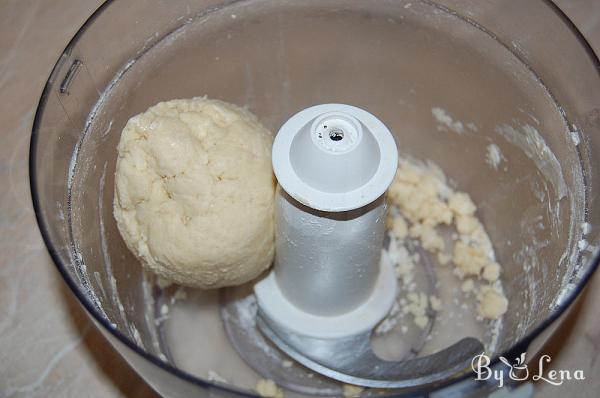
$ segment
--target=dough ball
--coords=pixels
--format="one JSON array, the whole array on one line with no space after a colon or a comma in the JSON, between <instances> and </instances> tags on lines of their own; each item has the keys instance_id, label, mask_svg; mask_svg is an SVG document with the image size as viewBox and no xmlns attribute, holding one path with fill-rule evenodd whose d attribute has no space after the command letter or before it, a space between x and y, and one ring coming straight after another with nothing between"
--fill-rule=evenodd
<instances>
[{"instance_id":1,"label":"dough ball","mask_svg":"<svg viewBox=\"0 0 600 398\"><path fill-rule=\"evenodd\" d=\"M118 148L115 182L114 215L120 232L129 249L137 256L145 267L162 277L182 285L201 288L215 288L242 284L254 278L270 266L274 253L274 179L271 163L272 135L250 112L231 104L204 98L195 98L163 102L130 119L123 130Z\"/></svg>"}]
</instances>

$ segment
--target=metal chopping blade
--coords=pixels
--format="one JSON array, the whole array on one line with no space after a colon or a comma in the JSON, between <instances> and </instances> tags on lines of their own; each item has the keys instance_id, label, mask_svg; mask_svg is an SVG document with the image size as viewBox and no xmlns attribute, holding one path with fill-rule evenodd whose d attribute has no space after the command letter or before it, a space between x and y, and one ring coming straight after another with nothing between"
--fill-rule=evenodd
<instances>
[{"instance_id":1,"label":"metal chopping blade","mask_svg":"<svg viewBox=\"0 0 600 398\"><path fill-rule=\"evenodd\" d=\"M386 361L376 356L371 347L371 332L342 339L319 339L298 335L278 327L259 312L257 318L257 328L281 350L303 365L319 373L342 382L374 388L410 388L441 384L467 371L474 356L484 351L483 345L479 340L470 337L464 338L453 345L434 354L397 362Z\"/></svg>"}]
</instances>

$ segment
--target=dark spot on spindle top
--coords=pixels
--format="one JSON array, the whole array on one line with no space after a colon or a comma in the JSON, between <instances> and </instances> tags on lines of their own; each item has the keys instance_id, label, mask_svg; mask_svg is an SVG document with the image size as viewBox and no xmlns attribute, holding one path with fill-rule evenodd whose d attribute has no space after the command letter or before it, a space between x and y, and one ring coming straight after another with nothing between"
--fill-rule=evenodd
<instances>
[{"instance_id":1,"label":"dark spot on spindle top","mask_svg":"<svg viewBox=\"0 0 600 398\"><path fill-rule=\"evenodd\" d=\"M344 136L344 132L340 129L333 128L329 133L329 136L332 141L338 141L342 140Z\"/></svg>"}]
</instances>

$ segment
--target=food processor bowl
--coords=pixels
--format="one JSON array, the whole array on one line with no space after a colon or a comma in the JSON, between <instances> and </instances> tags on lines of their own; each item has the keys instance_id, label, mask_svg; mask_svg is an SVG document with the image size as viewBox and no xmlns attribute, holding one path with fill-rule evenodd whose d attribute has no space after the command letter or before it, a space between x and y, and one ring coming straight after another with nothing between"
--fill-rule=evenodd
<instances>
[{"instance_id":1,"label":"food processor bowl","mask_svg":"<svg viewBox=\"0 0 600 398\"><path fill-rule=\"evenodd\" d=\"M216 0L164 2L111 0L103 4L82 27L59 58L43 92L35 118L30 155L31 186L36 215L47 247L64 279L108 340L156 391L168 397L252 395L252 377L240 376L226 384L186 367L160 321L162 308L178 294L143 271L120 237L112 213L114 174L120 132L129 118L161 100L206 96L248 107L273 132L298 110L322 103L347 103L373 112L393 132L401 156L435 163L448 175L451 186L471 194L495 248L509 308L496 332L492 362L498 365L498 356L535 355L597 266L600 240L600 204L596 190L600 182L600 80L598 59L575 27L552 2L540 0L454 0L344 1L336 0L278 1L257 0L231 1ZM187 345L183 351L196 351L208 370L219 365L220 355L236 358L217 317L188 329L181 337L214 333L208 342ZM476 394L495 386L475 381L468 369L442 383L423 390L392 390L383 393L394 395L457 388ZM340 386L324 380L329 389L315 388L298 392L330 395ZM216 293L202 299L208 304L218 302ZM238 369L234 359L227 366Z\"/></svg>"}]
</instances>

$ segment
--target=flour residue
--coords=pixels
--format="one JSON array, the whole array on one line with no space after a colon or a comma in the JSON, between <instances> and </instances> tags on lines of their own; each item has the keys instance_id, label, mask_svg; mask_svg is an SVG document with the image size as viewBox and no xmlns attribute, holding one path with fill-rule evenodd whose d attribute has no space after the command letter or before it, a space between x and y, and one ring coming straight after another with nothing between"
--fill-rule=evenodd
<instances>
[{"instance_id":1,"label":"flour residue","mask_svg":"<svg viewBox=\"0 0 600 398\"><path fill-rule=\"evenodd\" d=\"M581 142L580 132L577 130L575 125L573 125L573 129L574 130L570 131L570 136L572 141L575 146L578 146Z\"/></svg>"},{"instance_id":2,"label":"flour residue","mask_svg":"<svg viewBox=\"0 0 600 398\"><path fill-rule=\"evenodd\" d=\"M433 116L438 123L438 130L443 131L452 131L462 135L465 131L465 126L461 121L455 120L452 117L445 109L437 107L433 107L431 110Z\"/></svg>"},{"instance_id":3,"label":"flour residue","mask_svg":"<svg viewBox=\"0 0 600 398\"><path fill-rule=\"evenodd\" d=\"M118 293L116 281L112 272L112 263L109 250L107 243L107 236L104 221L104 196L105 182L107 167L107 163L104 163L103 172L100 178L99 183L98 208L98 213L100 233L100 240L101 248L104 264L104 269L106 272L106 278L108 281L107 287L109 291L113 306L116 306L119 310L120 317L125 324L127 321L123 306L120 300ZM106 292L102 284L98 284L102 287L102 292Z\"/></svg>"},{"instance_id":4,"label":"flour residue","mask_svg":"<svg viewBox=\"0 0 600 398\"><path fill-rule=\"evenodd\" d=\"M103 138L107 136L110 132L112 128L114 120L111 119L106 128L101 134L102 139Z\"/></svg>"},{"instance_id":5,"label":"flour residue","mask_svg":"<svg viewBox=\"0 0 600 398\"><path fill-rule=\"evenodd\" d=\"M506 161L506 159L498 146L494 144L488 144L486 151L486 163L492 167L493 169L497 170L499 165L502 161Z\"/></svg>"},{"instance_id":6,"label":"flour residue","mask_svg":"<svg viewBox=\"0 0 600 398\"><path fill-rule=\"evenodd\" d=\"M496 126L495 131L502 136L508 141L522 149L526 156L532 160L547 180L551 182L555 190L556 200L560 200L567 195L567 187L563 175L561 166L557 158L547 145L537 129L527 123L517 128L507 125Z\"/></svg>"}]
</instances>

